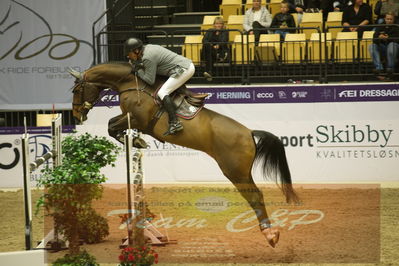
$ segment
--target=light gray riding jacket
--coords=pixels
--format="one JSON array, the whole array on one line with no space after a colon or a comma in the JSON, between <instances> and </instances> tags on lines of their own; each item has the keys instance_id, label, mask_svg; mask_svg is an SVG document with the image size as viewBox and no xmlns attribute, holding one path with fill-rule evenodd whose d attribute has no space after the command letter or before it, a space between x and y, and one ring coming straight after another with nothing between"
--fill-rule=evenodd
<instances>
[{"instance_id":1,"label":"light gray riding jacket","mask_svg":"<svg viewBox=\"0 0 399 266\"><path fill-rule=\"evenodd\" d=\"M182 68L188 69L192 61L189 59L173 52L161 46L148 44L144 46L142 61L144 65L144 69L140 69L138 72L138 76L143 80L150 85L153 85L155 81L157 75L167 76L169 77L173 76L173 77L177 76L182 72Z\"/></svg>"},{"instance_id":2,"label":"light gray riding jacket","mask_svg":"<svg viewBox=\"0 0 399 266\"><path fill-rule=\"evenodd\" d=\"M261 16L259 22L263 27L270 27L272 21L272 17L268 10L263 6L260 8ZM244 30L248 32L248 31L252 30L252 24L254 21L254 13L252 8L249 8L246 12L244 18L244 22L243 24Z\"/></svg>"}]
</instances>

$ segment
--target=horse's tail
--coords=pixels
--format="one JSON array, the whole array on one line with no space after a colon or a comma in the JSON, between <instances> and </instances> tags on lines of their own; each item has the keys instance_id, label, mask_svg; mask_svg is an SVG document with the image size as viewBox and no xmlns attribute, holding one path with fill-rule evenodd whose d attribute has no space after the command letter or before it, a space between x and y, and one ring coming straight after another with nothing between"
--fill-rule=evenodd
<instances>
[{"instance_id":1,"label":"horse's tail","mask_svg":"<svg viewBox=\"0 0 399 266\"><path fill-rule=\"evenodd\" d=\"M280 139L276 136L271 133L264 131L255 130L251 132L255 141L258 140L256 144L256 154L254 162L255 165L259 163L261 164L262 173L265 178L268 177L273 179L277 184L281 182L281 189L286 198L286 202L299 202L299 199L292 186L291 176L285 152L284 146Z\"/></svg>"}]
</instances>

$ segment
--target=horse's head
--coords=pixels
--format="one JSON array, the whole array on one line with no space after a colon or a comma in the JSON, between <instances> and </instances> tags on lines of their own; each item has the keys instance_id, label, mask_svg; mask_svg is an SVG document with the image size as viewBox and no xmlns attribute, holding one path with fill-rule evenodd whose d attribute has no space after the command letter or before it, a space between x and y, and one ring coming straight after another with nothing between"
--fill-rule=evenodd
<instances>
[{"instance_id":1,"label":"horse's head","mask_svg":"<svg viewBox=\"0 0 399 266\"><path fill-rule=\"evenodd\" d=\"M74 70L70 69L69 72L71 75L75 77L75 84L72 89L73 95L73 115L76 120L81 123L87 119L87 115L91 108L96 104L99 99L101 90L105 89L95 83L89 82L85 79L83 74Z\"/></svg>"},{"instance_id":2,"label":"horse's head","mask_svg":"<svg viewBox=\"0 0 399 266\"><path fill-rule=\"evenodd\" d=\"M132 81L134 76L131 73L131 66L125 62L117 62L113 63L107 63L94 66L83 73L70 69L69 72L75 79L75 84L72 90L74 95L73 98L73 116L80 122L87 120L87 114L92 107L98 102L101 91L107 88L111 88L113 90L118 91L121 85ZM134 84L128 86L134 88Z\"/></svg>"}]
</instances>

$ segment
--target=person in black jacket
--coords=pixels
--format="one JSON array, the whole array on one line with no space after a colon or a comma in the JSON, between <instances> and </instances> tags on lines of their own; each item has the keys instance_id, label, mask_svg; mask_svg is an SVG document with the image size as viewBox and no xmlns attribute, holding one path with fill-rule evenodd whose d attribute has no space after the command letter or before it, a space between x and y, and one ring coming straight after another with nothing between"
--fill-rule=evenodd
<instances>
[{"instance_id":1,"label":"person in black jacket","mask_svg":"<svg viewBox=\"0 0 399 266\"><path fill-rule=\"evenodd\" d=\"M399 49L399 27L393 26L388 26L394 24L395 18L394 12L390 11L385 14L385 27L377 27L373 37L373 44L369 45L369 50L372 56L373 61L375 68L375 72L377 75L384 71L383 65L381 59L383 55L386 59L387 64L386 66L386 70L389 75L393 73L396 65Z\"/></svg>"},{"instance_id":2,"label":"person in black jacket","mask_svg":"<svg viewBox=\"0 0 399 266\"><path fill-rule=\"evenodd\" d=\"M363 0L355 0L354 4L346 8L343 13L342 25L344 26L348 26L355 25L364 26L372 23L372 12L371 8L367 3L363 3ZM358 32L358 38L362 38L363 31L367 30L366 29L365 27L351 27L347 28L343 28L345 29L342 31L347 31Z\"/></svg>"},{"instance_id":3,"label":"person in black jacket","mask_svg":"<svg viewBox=\"0 0 399 266\"><path fill-rule=\"evenodd\" d=\"M281 5L281 12L276 14L275 15L273 19L271 24L271 28L281 28L279 29L274 31L275 33L280 34L280 38L283 40L284 39L286 34L289 33L294 33L296 29L293 29L289 30L285 28L292 27L296 27L295 22L295 21L292 15L288 13L289 11L289 6L287 2L282 0Z\"/></svg>"},{"instance_id":4,"label":"person in black jacket","mask_svg":"<svg viewBox=\"0 0 399 266\"><path fill-rule=\"evenodd\" d=\"M224 30L224 22L222 17L216 17L213 24L213 28L210 29L206 32L202 42L203 42L202 58L205 60L205 70L204 75L208 80L212 80L212 71L213 62L218 62L216 61L223 62L228 61L229 54L228 51L228 31Z\"/></svg>"}]
</instances>

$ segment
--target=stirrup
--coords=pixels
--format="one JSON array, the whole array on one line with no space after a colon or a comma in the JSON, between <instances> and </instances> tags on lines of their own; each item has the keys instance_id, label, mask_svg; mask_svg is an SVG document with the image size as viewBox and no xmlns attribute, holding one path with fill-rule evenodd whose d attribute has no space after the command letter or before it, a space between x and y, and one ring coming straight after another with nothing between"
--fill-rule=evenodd
<instances>
[{"instance_id":1,"label":"stirrup","mask_svg":"<svg viewBox=\"0 0 399 266\"><path fill-rule=\"evenodd\" d=\"M175 122L171 122L169 123L169 127L168 131L167 131L162 135L166 136L177 133L178 132L184 129L183 128L183 127L181 123L179 122L181 121L177 121Z\"/></svg>"}]
</instances>

